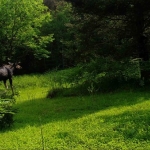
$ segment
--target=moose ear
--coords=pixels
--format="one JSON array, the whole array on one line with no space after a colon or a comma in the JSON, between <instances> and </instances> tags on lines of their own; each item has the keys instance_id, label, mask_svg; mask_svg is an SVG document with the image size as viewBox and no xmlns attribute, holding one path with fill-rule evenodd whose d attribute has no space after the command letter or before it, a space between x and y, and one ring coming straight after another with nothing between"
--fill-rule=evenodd
<instances>
[{"instance_id":1,"label":"moose ear","mask_svg":"<svg viewBox=\"0 0 150 150\"><path fill-rule=\"evenodd\" d=\"M16 65L20 65L22 63L19 61L14 63Z\"/></svg>"},{"instance_id":2,"label":"moose ear","mask_svg":"<svg viewBox=\"0 0 150 150\"><path fill-rule=\"evenodd\" d=\"M5 59L8 61L12 60L8 57L8 58Z\"/></svg>"}]
</instances>

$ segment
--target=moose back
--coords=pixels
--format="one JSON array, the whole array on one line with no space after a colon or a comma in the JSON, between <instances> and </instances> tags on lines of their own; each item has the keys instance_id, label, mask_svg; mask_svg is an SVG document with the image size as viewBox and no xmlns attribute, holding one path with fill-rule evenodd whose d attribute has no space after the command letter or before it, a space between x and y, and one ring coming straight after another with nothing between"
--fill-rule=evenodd
<instances>
[{"instance_id":1,"label":"moose back","mask_svg":"<svg viewBox=\"0 0 150 150\"><path fill-rule=\"evenodd\" d=\"M21 69L22 67L18 64L20 63L8 63L8 65L4 65L1 67L0 68L0 81L3 81L4 83L5 88L8 89L8 86L6 85L6 81L9 79L10 86L12 91L13 96L14 94L13 85L12 81L12 77L15 69Z\"/></svg>"}]
</instances>

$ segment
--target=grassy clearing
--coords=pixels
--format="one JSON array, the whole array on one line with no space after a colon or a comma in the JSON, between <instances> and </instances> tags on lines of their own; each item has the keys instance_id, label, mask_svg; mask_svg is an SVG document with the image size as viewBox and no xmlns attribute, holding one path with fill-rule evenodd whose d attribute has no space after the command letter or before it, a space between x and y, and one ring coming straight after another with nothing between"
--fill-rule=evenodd
<instances>
[{"instance_id":1,"label":"grassy clearing","mask_svg":"<svg viewBox=\"0 0 150 150\"><path fill-rule=\"evenodd\" d=\"M26 75L14 78L15 89L19 96L15 96L16 102L15 108L17 108L18 112L15 116L15 120L14 124L11 128L0 132L0 150L47 150L51 150L55 149L62 150L135 150L150 150L150 96L149 92L131 91L124 91L112 93L108 93L96 95L84 96L80 94L75 96L62 97L62 96L52 98L52 99L46 97L49 91L61 86L61 87L69 87L68 83L64 83L59 79L58 83L55 79L62 73L55 73L40 75ZM3 85L1 83L0 88L3 89Z\"/></svg>"}]
</instances>

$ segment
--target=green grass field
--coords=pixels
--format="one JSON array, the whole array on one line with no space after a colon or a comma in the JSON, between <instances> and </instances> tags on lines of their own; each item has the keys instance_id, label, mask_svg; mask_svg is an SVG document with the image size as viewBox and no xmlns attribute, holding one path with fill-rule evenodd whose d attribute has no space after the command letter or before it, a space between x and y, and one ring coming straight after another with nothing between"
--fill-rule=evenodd
<instances>
[{"instance_id":1,"label":"green grass field","mask_svg":"<svg viewBox=\"0 0 150 150\"><path fill-rule=\"evenodd\" d=\"M78 93L74 96L64 96L60 95L53 98L46 97L49 91L61 86L61 87L69 87L68 83L56 83L54 78L58 75L54 73L48 74L49 73L41 75L27 75L14 77L14 83L15 91L19 95L14 96L16 103L14 107L18 110L14 117L14 122L13 126L0 132L0 150L150 150L150 92L146 91L130 91L130 90L93 95L83 95ZM1 82L0 87L1 91L5 90ZM7 93L11 93L10 89Z\"/></svg>"}]
</instances>

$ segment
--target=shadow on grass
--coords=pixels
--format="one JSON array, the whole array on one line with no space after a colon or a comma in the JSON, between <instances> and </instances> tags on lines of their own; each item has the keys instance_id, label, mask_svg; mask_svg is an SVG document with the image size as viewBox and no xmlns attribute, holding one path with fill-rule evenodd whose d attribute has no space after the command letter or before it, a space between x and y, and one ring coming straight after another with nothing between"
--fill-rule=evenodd
<instances>
[{"instance_id":1,"label":"shadow on grass","mask_svg":"<svg viewBox=\"0 0 150 150\"><path fill-rule=\"evenodd\" d=\"M18 130L19 128L23 128L27 126L38 126L53 122L61 121L65 121L78 118L97 112L104 110L108 110L115 107L126 106L134 105L138 103L140 103L149 99L150 98L150 94L147 92L120 92L118 93L113 93L97 95L89 96L67 97L59 97L51 99L47 98L43 99L34 99L23 102L20 102L16 103L15 108L19 110L18 111L15 115L15 120L14 124L10 130ZM126 118L125 120L126 114L123 114L116 117L116 121L114 118L114 121L122 122L126 123L132 121L133 113L130 118L130 113L128 120ZM146 118L148 118L149 112L148 115L144 112ZM115 128L117 129L115 130L119 130L119 126ZM111 121L111 116L108 120L110 119ZM138 118L134 120L136 121ZM141 114L142 116L142 111ZM136 118L136 113L135 116ZM5 132L7 131L6 129Z\"/></svg>"}]
</instances>

